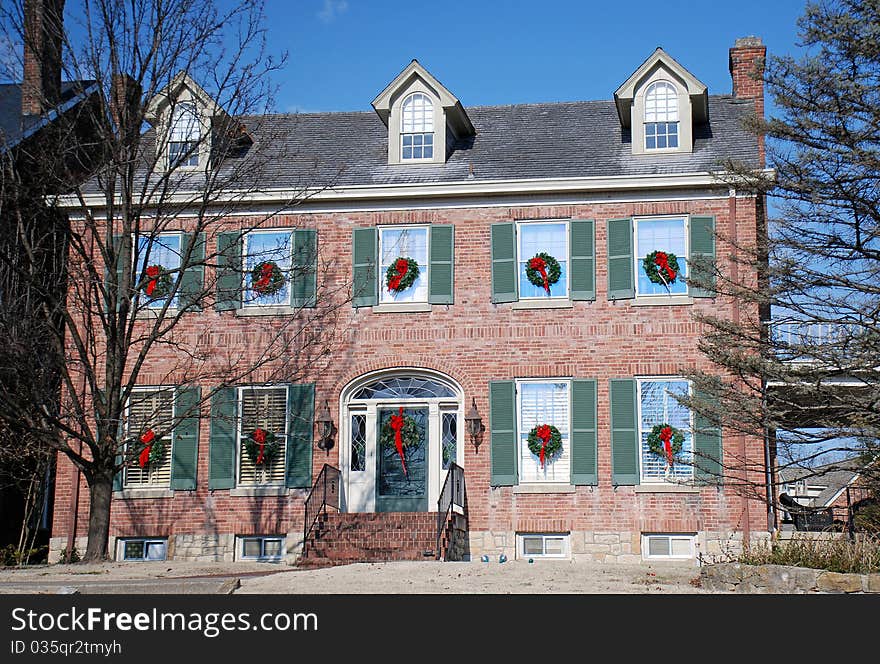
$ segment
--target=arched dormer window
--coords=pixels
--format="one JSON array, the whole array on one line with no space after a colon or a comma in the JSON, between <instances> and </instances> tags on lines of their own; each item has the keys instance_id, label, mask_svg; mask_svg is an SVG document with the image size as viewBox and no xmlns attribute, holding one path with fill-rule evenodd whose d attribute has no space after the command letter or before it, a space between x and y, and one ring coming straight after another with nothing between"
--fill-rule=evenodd
<instances>
[{"instance_id":1,"label":"arched dormer window","mask_svg":"<svg viewBox=\"0 0 880 664\"><path fill-rule=\"evenodd\" d=\"M678 97L676 87L666 81L658 81L651 84L648 88L645 95L645 114L644 119L645 135L645 150L679 148L679 130Z\"/></svg>"},{"instance_id":2,"label":"arched dormer window","mask_svg":"<svg viewBox=\"0 0 880 664\"><path fill-rule=\"evenodd\" d=\"M199 160L199 121L194 103L179 103L174 106L170 125L169 148L169 167L179 166L190 167L198 166Z\"/></svg>"},{"instance_id":3,"label":"arched dormer window","mask_svg":"<svg viewBox=\"0 0 880 664\"><path fill-rule=\"evenodd\" d=\"M424 160L433 159L434 135L434 110L432 101L423 93L415 93L408 96L403 103L401 115L401 160Z\"/></svg>"}]
</instances>

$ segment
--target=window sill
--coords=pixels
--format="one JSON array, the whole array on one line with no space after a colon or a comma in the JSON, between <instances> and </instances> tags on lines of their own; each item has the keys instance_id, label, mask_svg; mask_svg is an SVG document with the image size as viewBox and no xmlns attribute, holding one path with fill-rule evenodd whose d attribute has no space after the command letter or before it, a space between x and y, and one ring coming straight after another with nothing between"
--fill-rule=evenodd
<instances>
[{"instance_id":1,"label":"window sill","mask_svg":"<svg viewBox=\"0 0 880 664\"><path fill-rule=\"evenodd\" d=\"M681 493L696 494L700 493L700 488L692 485L676 484L664 484L658 483L656 484L642 484L634 487L635 493Z\"/></svg>"},{"instance_id":2,"label":"window sill","mask_svg":"<svg viewBox=\"0 0 880 664\"><path fill-rule=\"evenodd\" d=\"M235 315L242 317L265 316L278 316L293 315L297 313L297 309L287 306L267 306L265 307L244 307L235 309Z\"/></svg>"},{"instance_id":3,"label":"window sill","mask_svg":"<svg viewBox=\"0 0 880 664\"><path fill-rule=\"evenodd\" d=\"M173 497L174 491L169 488L129 488L113 492L113 498L126 500L131 499L144 499L167 498Z\"/></svg>"},{"instance_id":4,"label":"window sill","mask_svg":"<svg viewBox=\"0 0 880 664\"><path fill-rule=\"evenodd\" d=\"M144 308L136 311L135 318L138 320L154 320L158 318L162 308ZM164 313L164 317L168 318L176 316L178 312L178 309L169 307Z\"/></svg>"},{"instance_id":5,"label":"window sill","mask_svg":"<svg viewBox=\"0 0 880 664\"><path fill-rule=\"evenodd\" d=\"M289 489L284 486L243 486L231 489L229 495L233 497L250 497L273 496L284 496L288 495Z\"/></svg>"},{"instance_id":6,"label":"window sill","mask_svg":"<svg viewBox=\"0 0 880 664\"><path fill-rule=\"evenodd\" d=\"M513 487L513 494L567 494L576 492L576 487L570 484L539 483L533 484L521 484Z\"/></svg>"},{"instance_id":7,"label":"window sill","mask_svg":"<svg viewBox=\"0 0 880 664\"><path fill-rule=\"evenodd\" d=\"M372 307L373 313L405 313L430 312L432 307L430 303L405 302L407 303L385 303L376 305Z\"/></svg>"},{"instance_id":8,"label":"window sill","mask_svg":"<svg viewBox=\"0 0 880 664\"><path fill-rule=\"evenodd\" d=\"M568 309L573 307L573 302L569 299L531 299L527 300L520 300L513 302L511 308L515 310L544 309Z\"/></svg>"},{"instance_id":9,"label":"window sill","mask_svg":"<svg viewBox=\"0 0 880 664\"><path fill-rule=\"evenodd\" d=\"M640 296L635 298L632 302L632 306L661 306L684 305L693 305L694 301L692 297L686 295L664 296Z\"/></svg>"}]
</instances>

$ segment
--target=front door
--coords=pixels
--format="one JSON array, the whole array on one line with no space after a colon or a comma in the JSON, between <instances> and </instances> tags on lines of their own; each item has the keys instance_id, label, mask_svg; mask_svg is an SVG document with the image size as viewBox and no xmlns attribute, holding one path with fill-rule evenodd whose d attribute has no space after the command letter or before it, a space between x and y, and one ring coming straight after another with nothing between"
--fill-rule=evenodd
<instances>
[{"instance_id":1,"label":"front door","mask_svg":"<svg viewBox=\"0 0 880 664\"><path fill-rule=\"evenodd\" d=\"M428 408L378 408L375 498L376 512L427 511L428 500L427 471L427 451L430 447L428 437Z\"/></svg>"}]
</instances>

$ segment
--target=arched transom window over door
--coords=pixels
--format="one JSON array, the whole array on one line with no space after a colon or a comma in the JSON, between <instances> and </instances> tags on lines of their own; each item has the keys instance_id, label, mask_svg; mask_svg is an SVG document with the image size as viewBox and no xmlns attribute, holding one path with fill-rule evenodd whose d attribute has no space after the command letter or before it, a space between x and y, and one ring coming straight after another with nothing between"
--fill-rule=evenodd
<instances>
[{"instance_id":1,"label":"arched transom window over door","mask_svg":"<svg viewBox=\"0 0 880 664\"><path fill-rule=\"evenodd\" d=\"M452 381L439 375L412 373L373 375L353 383L343 394L343 431L340 459L344 480L344 508L351 512L394 511L433 511L450 463L463 465L462 390Z\"/></svg>"}]
</instances>

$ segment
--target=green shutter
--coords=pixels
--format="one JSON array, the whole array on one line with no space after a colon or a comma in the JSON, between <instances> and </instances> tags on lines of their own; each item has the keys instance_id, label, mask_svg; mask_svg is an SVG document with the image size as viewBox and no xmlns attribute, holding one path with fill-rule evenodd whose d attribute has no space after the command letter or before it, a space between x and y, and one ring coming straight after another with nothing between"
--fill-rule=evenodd
<instances>
[{"instance_id":1,"label":"green shutter","mask_svg":"<svg viewBox=\"0 0 880 664\"><path fill-rule=\"evenodd\" d=\"M201 303L204 286L205 233L185 234L181 240L187 248L195 240L190 255L188 267L184 270L179 290L179 308L194 311L201 311Z\"/></svg>"},{"instance_id":2,"label":"green shutter","mask_svg":"<svg viewBox=\"0 0 880 664\"><path fill-rule=\"evenodd\" d=\"M117 290L122 279L123 269L119 254L123 235L114 235L112 241L113 251L116 258L116 278ZM109 313L110 309L109 306L110 302L111 290L110 278L109 278L111 266L105 266L104 273L104 278L105 298L103 308L105 313ZM119 306L119 296L116 290L116 309L118 312Z\"/></svg>"},{"instance_id":3,"label":"green shutter","mask_svg":"<svg viewBox=\"0 0 880 664\"><path fill-rule=\"evenodd\" d=\"M378 254L378 231L376 227L354 229L352 237L353 271L353 296L352 307L375 306L378 302L378 280L377 276Z\"/></svg>"},{"instance_id":4,"label":"green shutter","mask_svg":"<svg viewBox=\"0 0 880 664\"><path fill-rule=\"evenodd\" d=\"M570 299L575 300L595 300L595 225L593 220L570 220L570 274L571 288Z\"/></svg>"},{"instance_id":5,"label":"green shutter","mask_svg":"<svg viewBox=\"0 0 880 664\"><path fill-rule=\"evenodd\" d=\"M237 396L237 390L233 388L222 388L213 395L211 401L211 419L209 445L209 489L226 489L234 487L235 483L236 436Z\"/></svg>"},{"instance_id":6,"label":"green shutter","mask_svg":"<svg viewBox=\"0 0 880 664\"><path fill-rule=\"evenodd\" d=\"M217 293L215 307L217 311L235 310L241 307L242 275L242 237L240 232L224 232L218 234L217 279Z\"/></svg>"},{"instance_id":7,"label":"green shutter","mask_svg":"<svg viewBox=\"0 0 880 664\"><path fill-rule=\"evenodd\" d=\"M316 306L317 273L317 231L313 229L294 230L293 237L293 276L291 286L291 306L295 308Z\"/></svg>"},{"instance_id":8,"label":"green shutter","mask_svg":"<svg viewBox=\"0 0 880 664\"><path fill-rule=\"evenodd\" d=\"M431 225L430 231L429 290L429 302L433 304L453 304L453 287L454 225Z\"/></svg>"},{"instance_id":9,"label":"green shutter","mask_svg":"<svg viewBox=\"0 0 880 664\"><path fill-rule=\"evenodd\" d=\"M172 432L172 461L170 485L173 490L195 490L197 479L198 445L200 415L199 411L200 391L199 387L178 389L175 396L174 405L174 428Z\"/></svg>"},{"instance_id":10,"label":"green shutter","mask_svg":"<svg viewBox=\"0 0 880 664\"><path fill-rule=\"evenodd\" d=\"M639 485L638 436L636 398L636 381L631 379L613 379L609 381L610 393L611 448L612 460L612 484L617 485Z\"/></svg>"},{"instance_id":11,"label":"green shutter","mask_svg":"<svg viewBox=\"0 0 880 664\"><path fill-rule=\"evenodd\" d=\"M608 265L608 300L630 299L635 297L633 266L633 239L632 222L631 218L608 220L607 225Z\"/></svg>"},{"instance_id":12,"label":"green shutter","mask_svg":"<svg viewBox=\"0 0 880 664\"><path fill-rule=\"evenodd\" d=\"M689 266L691 278L706 284L711 284L711 288L690 287L689 292L691 296L696 298L715 297L714 287L715 283L715 218L710 216L704 217L691 217L690 221L689 254L690 259Z\"/></svg>"},{"instance_id":13,"label":"green shutter","mask_svg":"<svg viewBox=\"0 0 880 664\"><path fill-rule=\"evenodd\" d=\"M571 420L572 424L571 441L571 482L575 485L594 485L598 484L597 461L597 385L595 380L572 380L571 397Z\"/></svg>"},{"instance_id":14,"label":"green shutter","mask_svg":"<svg viewBox=\"0 0 880 664\"><path fill-rule=\"evenodd\" d=\"M517 291L516 238L515 223L493 223L491 227L492 275L492 284L493 302L497 303L517 301L518 297Z\"/></svg>"},{"instance_id":15,"label":"green shutter","mask_svg":"<svg viewBox=\"0 0 880 664\"><path fill-rule=\"evenodd\" d=\"M517 451L516 428L515 383L511 381L490 381L489 386L490 418L491 461L491 478L490 485L495 486L511 486L517 484Z\"/></svg>"},{"instance_id":16,"label":"green shutter","mask_svg":"<svg viewBox=\"0 0 880 664\"><path fill-rule=\"evenodd\" d=\"M118 467L124 462L124 448L121 444L124 434L122 423L120 422L117 429L117 441L119 451L115 457L115 462ZM125 470L121 469L113 475L112 491L120 491L123 489L124 471ZM105 392L98 387L93 398L103 400ZM93 404L93 410L96 410L95 404Z\"/></svg>"},{"instance_id":17,"label":"green shutter","mask_svg":"<svg viewBox=\"0 0 880 664\"><path fill-rule=\"evenodd\" d=\"M705 483L720 483L722 476L722 438L721 429L718 422L698 413L695 413L694 452L694 472L696 480ZM712 403L711 399L706 393L698 392L695 396L695 400L700 403Z\"/></svg>"},{"instance_id":18,"label":"green shutter","mask_svg":"<svg viewBox=\"0 0 880 664\"><path fill-rule=\"evenodd\" d=\"M296 384L288 386L288 430L286 454L286 486L298 488L310 488L312 479L312 448L314 413L314 384Z\"/></svg>"}]
</instances>

